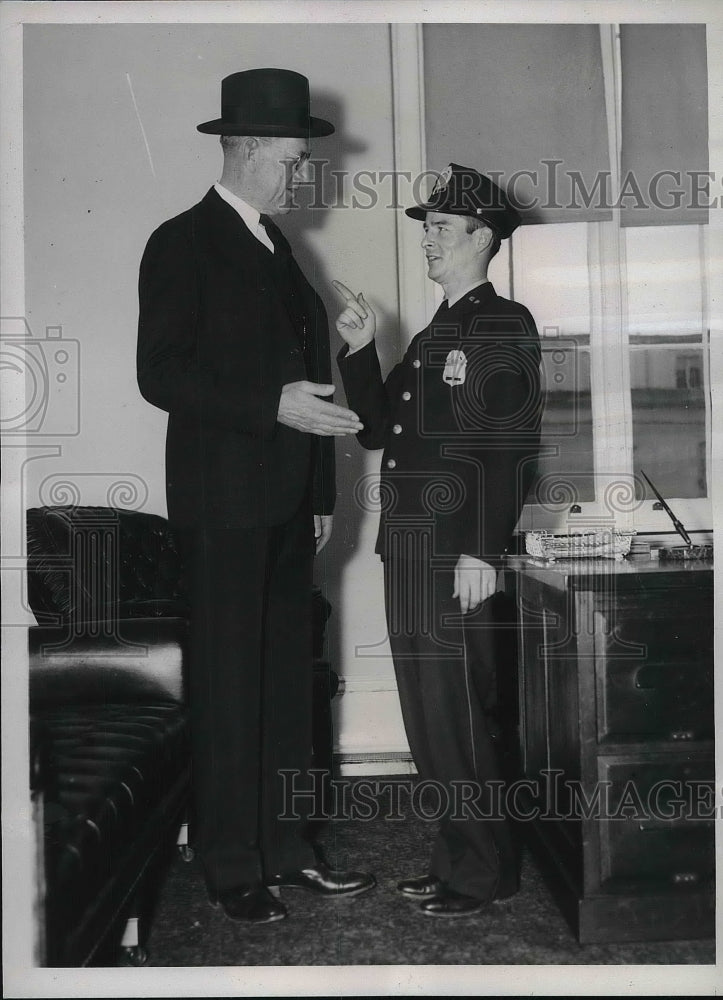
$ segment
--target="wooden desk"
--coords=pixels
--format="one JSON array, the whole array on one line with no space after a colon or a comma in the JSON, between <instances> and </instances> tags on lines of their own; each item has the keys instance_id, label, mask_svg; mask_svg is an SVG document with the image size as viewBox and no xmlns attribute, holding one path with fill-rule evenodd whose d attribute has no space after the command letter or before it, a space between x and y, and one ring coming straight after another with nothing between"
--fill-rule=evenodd
<instances>
[{"instance_id":1,"label":"wooden desk","mask_svg":"<svg viewBox=\"0 0 723 1000\"><path fill-rule=\"evenodd\" d=\"M528 811L530 841L549 872L556 897L581 942L681 939L714 936L714 823L713 574L711 564L595 560L559 561L549 566L521 557L509 560L516 577L520 657L519 672L521 755L525 781L518 796L518 812Z\"/></svg>"}]
</instances>

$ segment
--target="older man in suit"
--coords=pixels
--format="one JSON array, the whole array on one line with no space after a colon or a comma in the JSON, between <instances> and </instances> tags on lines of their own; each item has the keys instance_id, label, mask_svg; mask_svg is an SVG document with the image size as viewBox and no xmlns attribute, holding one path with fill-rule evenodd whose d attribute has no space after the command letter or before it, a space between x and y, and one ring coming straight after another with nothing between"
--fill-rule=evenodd
<instances>
[{"instance_id":1,"label":"older man in suit","mask_svg":"<svg viewBox=\"0 0 723 1000\"><path fill-rule=\"evenodd\" d=\"M311 751L312 683L311 610L313 557L329 539L335 495L333 437L357 433L362 426L355 413L333 403L326 312L271 218L289 212L295 187L304 178L310 138L333 133L333 125L310 115L308 79L288 70L260 69L232 74L222 82L222 118L198 125L199 132L220 135L224 158L222 177L197 205L160 226L150 237L141 263L139 285L138 385L145 399L169 413L166 454L167 500L170 521L181 531L191 589L191 718L196 837L211 902L236 921L271 922L287 916L277 887L303 888L323 897L353 895L373 887L372 876L333 870L320 860L304 835L304 814L290 818L281 771L308 773Z\"/></svg>"},{"instance_id":2,"label":"older man in suit","mask_svg":"<svg viewBox=\"0 0 723 1000\"><path fill-rule=\"evenodd\" d=\"M376 550L384 560L387 622L405 729L419 776L437 786L436 812L444 813L427 872L400 881L399 892L419 901L425 915L451 917L472 913L517 891L516 860L506 819L495 794L500 775L495 744L496 658L495 641L497 573L516 524L535 468L540 428L540 351L535 323L526 307L498 296L487 276L489 261L521 220L501 189L478 171L452 163L443 173L429 201L406 211L425 225L422 242L430 279L442 285L446 297L427 328L414 337L403 359L383 381L374 344L375 316L365 299L335 281L347 304L336 325L346 344L338 359L348 399L365 424L357 439L366 449L384 448L381 467L381 521Z\"/></svg>"}]
</instances>

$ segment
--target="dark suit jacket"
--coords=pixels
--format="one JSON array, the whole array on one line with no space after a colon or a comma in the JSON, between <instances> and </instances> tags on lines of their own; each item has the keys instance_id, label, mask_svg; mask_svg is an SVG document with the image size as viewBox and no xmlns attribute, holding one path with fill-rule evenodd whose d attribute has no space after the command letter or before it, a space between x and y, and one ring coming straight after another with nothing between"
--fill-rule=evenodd
<instances>
[{"instance_id":1,"label":"dark suit jacket","mask_svg":"<svg viewBox=\"0 0 723 1000\"><path fill-rule=\"evenodd\" d=\"M232 207L211 189L198 205L161 225L150 237L142 259L139 282L140 309L137 360L138 385L145 399L169 413L166 452L167 496L170 521L182 526L243 527L281 524L290 518L312 485L314 513L332 513L335 498L333 440L299 432L276 422L281 386L298 380L331 383L327 313L323 304L299 270L279 229L270 230L277 251L274 255L257 240Z\"/></svg>"},{"instance_id":2,"label":"dark suit jacket","mask_svg":"<svg viewBox=\"0 0 723 1000\"><path fill-rule=\"evenodd\" d=\"M491 283L486 281L449 308L444 302L428 327L413 339L404 357L383 382L374 343L348 356L346 347L338 357L349 405L366 425L357 440L368 449L384 448L381 466L381 520L376 549L383 557L422 558L435 555L455 560L462 552L497 565L510 540L534 474L539 445L541 406L539 339L533 318L524 306L497 296ZM462 351L466 360L463 379L451 385L443 377L451 351ZM413 535L426 535L427 541L415 546Z\"/></svg>"}]
</instances>

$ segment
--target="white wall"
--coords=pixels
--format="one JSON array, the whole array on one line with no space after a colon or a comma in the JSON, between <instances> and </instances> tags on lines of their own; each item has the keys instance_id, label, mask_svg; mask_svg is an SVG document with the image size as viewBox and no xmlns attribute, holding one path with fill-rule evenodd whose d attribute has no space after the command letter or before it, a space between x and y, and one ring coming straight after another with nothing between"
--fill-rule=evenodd
<instances>
[{"instance_id":1,"label":"white wall","mask_svg":"<svg viewBox=\"0 0 723 1000\"><path fill-rule=\"evenodd\" d=\"M63 338L79 342L81 428L77 436L47 439L62 444L61 456L29 463L25 506L46 502L108 503L113 484L130 483L110 496L115 502L165 515L164 446L166 415L141 399L135 381L138 264L147 238L159 223L196 203L220 174L221 154L217 138L197 133L196 124L220 115L220 80L230 72L261 66L280 66L304 73L311 81L313 113L336 123L336 134L313 142L313 155L329 158L331 170L393 170L392 95L388 25L276 25L30 25L25 28L24 57L26 315L36 339L50 326L62 326ZM406 749L386 641L379 560L373 553L377 517L358 508L353 487L362 474L378 470L379 454L365 454L353 439L337 442L339 496L336 533L317 565L317 578L334 606L328 634L330 659L349 682L338 704L337 742L350 753L371 745ZM302 210L280 221L305 272L327 303L332 321L338 310L332 277L364 291L377 310L388 366L397 358L398 307L394 211L382 205L367 209ZM386 690L384 711L368 713L366 695L380 686ZM371 657L357 655L358 647L371 641L380 644ZM333 355L341 344L333 331Z\"/></svg>"}]
</instances>

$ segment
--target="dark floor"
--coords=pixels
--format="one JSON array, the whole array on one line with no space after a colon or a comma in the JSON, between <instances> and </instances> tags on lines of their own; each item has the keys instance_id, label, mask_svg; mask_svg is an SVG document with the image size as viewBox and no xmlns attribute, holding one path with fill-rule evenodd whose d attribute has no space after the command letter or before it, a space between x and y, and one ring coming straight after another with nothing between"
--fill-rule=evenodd
<instances>
[{"instance_id":1,"label":"dark floor","mask_svg":"<svg viewBox=\"0 0 723 1000\"><path fill-rule=\"evenodd\" d=\"M324 902L300 890L282 890L282 898L289 908L289 918L277 924L247 927L234 924L208 904L198 861L184 862L175 854L163 882L148 943L151 966L166 966L407 965L700 965L715 964L715 941L711 939L674 942L592 945L579 945L555 903L540 872L527 850L523 852L521 891L513 899L476 914L451 920L430 918L419 912L418 905L399 896L394 887L400 877L424 872L435 825L410 815L396 821L379 817L366 821L334 821L319 836L329 861L340 867L374 871L378 883L375 889L361 897Z\"/></svg>"}]
</instances>

